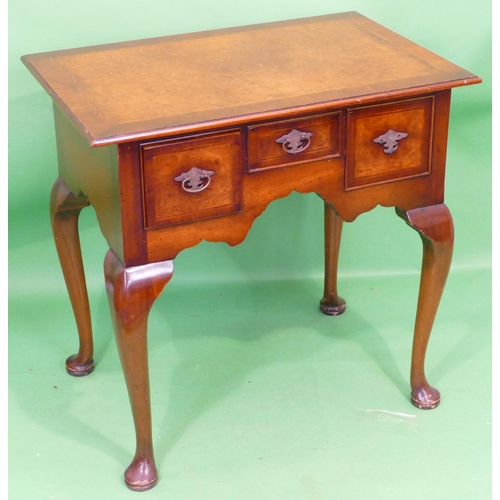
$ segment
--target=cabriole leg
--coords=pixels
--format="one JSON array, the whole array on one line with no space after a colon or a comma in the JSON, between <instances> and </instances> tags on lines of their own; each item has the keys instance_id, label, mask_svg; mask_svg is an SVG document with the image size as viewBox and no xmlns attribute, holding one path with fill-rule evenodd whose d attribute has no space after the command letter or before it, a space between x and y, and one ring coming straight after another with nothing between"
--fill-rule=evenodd
<instances>
[{"instance_id":1,"label":"cabriole leg","mask_svg":"<svg viewBox=\"0 0 500 500\"><path fill-rule=\"evenodd\" d=\"M136 433L136 453L131 463L125 472L125 482L130 489L138 491L148 490L157 484L158 477L153 454L147 344L147 324L149 312L154 302L173 275L173 261L167 261L126 268L110 249L105 257L104 266L106 286L118 349L130 400Z\"/></svg>"},{"instance_id":2,"label":"cabriole leg","mask_svg":"<svg viewBox=\"0 0 500 500\"><path fill-rule=\"evenodd\" d=\"M424 369L425 356L431 331L448 274L452 258L454 234L452 217L445 204L405 211L396 208L396 213L411 227L419 233L423 244L423 258L412 354L411 369L411 401L417 407L423 409L433 409L440 403L440 392L427 382Z\"/></svg>"},{"instance_id":3,"label":"cabriole leg","mask_svg":"<svg viewBox=\"0 0 500 500\"><path fill-rule=\"evenodd\" d=\"M329 204L325 201L324 208L325 240L325 266L324 289L324 294L323 298L320 302L320 309L324 314L336 316L342 314L346 308L346 304L344 299L338 295L337 288L337 280L339 253L343 221Z\"/></svg>"},{"instance_id":4,"label":"cabriole leg","mask_svg":"<svg viewBox=\"0 0 500 500\"><path fill-rule=\"evenodd\" d=\"M69 374L75 376L84 376L92 372L94 368L92 327L88 297L83 264L78 229L78 218L81 210L90 204L85 196L75 197L59 177L53 185L50 202L50 214L54 239L60 263L76 321L79 338L79 349L78 353L69 357L66 362L66 369Z\"/></svg>"}]
</instances>

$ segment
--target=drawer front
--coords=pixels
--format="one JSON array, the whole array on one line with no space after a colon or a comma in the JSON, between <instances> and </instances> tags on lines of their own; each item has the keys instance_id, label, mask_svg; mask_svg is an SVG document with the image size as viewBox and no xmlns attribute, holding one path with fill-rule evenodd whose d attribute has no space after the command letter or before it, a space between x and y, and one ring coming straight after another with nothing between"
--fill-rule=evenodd
<instances>
[{"instance_id":1,"label":"drawer front","mask_svg":"<svg viewBox=\"0 0 500 500\"><path fill-rule=\"evenodd\" d=\"M253 172L271 168L276 168L316 160L340 157L340 113L331 113L299 119L287 120L248 127L248 171Z\"/></svg>"},{"instance_id":2,"label":"drawer front","mask_svg":"<svg viewBox=\"0 0 500 500\"><path fill-rule=\"evenodd\" d=\"M141 145L142 176L144 200L145 228L151 229L198 220L236 213L241 210L242 189L241 184L242 169L241 136L240 131L229 131L224 133L155 142Z\"/></svg>"},{"instance_id":3,"label":"drawer front","mask_svg":"<svg viewBox=\"0 0 500 500\"><path fill-rule=\"evenodd\" d=\"M416 99L390 104L352 109L348 110L347 121L347 151L345 185L346 190L430 174L434 97Z\"/></svg>"}]
</instances>

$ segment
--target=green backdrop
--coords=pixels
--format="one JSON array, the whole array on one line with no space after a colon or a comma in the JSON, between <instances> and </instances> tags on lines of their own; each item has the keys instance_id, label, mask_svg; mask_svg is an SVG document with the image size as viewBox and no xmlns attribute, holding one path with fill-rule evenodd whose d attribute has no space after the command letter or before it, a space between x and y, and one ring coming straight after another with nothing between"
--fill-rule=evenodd
<instances>
[{"instance_id":1,"label":"green backdrop","mask_svg":"<svg viewBox=\"0 0 500 500\"><path fill-rule=\"evenodd\" d=\"M429 368L448 398L437 411L414 414L407 400L409 348L421 259L421 239L389 209L380 207L345 225L340 258L340 290L351 308L333 324L317 311L323 268L323 204L317 196L293 194L275 202L258 218L242 246L204 243L177 256L175 277L164 293L163 301L152 312L150 339L153 344L151 363L157 384L153 386L155 437L162 480L149 498L193 499L375 499L419 498L464 500L488 498L489 457L491 216L491 1L425 0L406 2L399 0L253 0L249 2L225 0L43 0L9 0L9 471L12 500L63 498L115 499L129 494L119 479L133 448L131 417L112 336L103 285L102 263L106 248L91 208L81 212L81 237L96 331L96 373L79 381L65 375L63 358L75 351L76 332L51 236L48 211L49 194L57 171L51 100L19 60L23 54L355 10L484 78L482 84L453 90L446 182L446 202L455 218L456 240L452 269L432 343ZM366 413L364 419L356 418L361 408L388 408L397 413ZM195 308L186 324L183 308L187 302ZM239 462L234 443L249 453ZM309 455L306 438L313 443L315 455ZM268 469L257 468L265 457ZM217 450L217 460L210 460L212 450Z\"/></svg>"}]
</instances>

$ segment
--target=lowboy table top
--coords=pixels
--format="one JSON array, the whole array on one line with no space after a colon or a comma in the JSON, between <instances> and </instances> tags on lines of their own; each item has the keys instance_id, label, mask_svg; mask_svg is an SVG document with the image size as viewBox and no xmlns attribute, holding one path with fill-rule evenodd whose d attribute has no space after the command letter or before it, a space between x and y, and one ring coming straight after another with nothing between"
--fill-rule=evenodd
<instances>
[{"instance_id":1,"label":"lowboy table top","mask_svg":"<svg viewBox=\"0 0 500 500\"><path fill-rule=\"evenodd\" d=\"M345 105L376 100L381 94L397 96L455 87L480 82L478 77L355 12L295 20L67 50L24 56L23 61L38 80L94 146L125 142L144 137L148 138L207 129L208 124L219 127L258 119L284 117L298 108L305 112L313 111L314 105L331 101L345 101Z\"/></svg>"}]
</instances>

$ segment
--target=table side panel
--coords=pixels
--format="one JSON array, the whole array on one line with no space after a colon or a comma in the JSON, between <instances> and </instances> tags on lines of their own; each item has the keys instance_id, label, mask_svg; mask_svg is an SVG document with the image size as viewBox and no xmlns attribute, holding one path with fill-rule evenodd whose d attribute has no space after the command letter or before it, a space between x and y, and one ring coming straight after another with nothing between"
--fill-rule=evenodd
<instances>
[{"instance_id":1,"label":"table side panel","mask_svg":"<svg viewBox=\"0 0 500 500\"><path fill-rule=\"evenodd\" d=\"M435 94L433 127L431 161L431 174L428 179L428 183L426 205L430 206L444 203L445 179L448 137L451 99L451 89L447 89Z\"/></svg>"},{"instance_id":2,"label":"table side panel","mask_svg":"<svg viewBox=\"0 0 500 500\"><path fill-rule=\"evenodd\" d=\"M90 203L94 208L101 231L109 246L121 260L124 256L123 247L122 221L120 206L120 182L118 176L118 154L116 145L107 146L102 148L92 148L85 138L58 105L54 103L54 115L57 145L59 175L70 191L76 196L83 195L87 197Z\"/></svg>"},{"instance_id":3,"label":"table side panel","mask_svg":"<svg viewBox=\"0 0 500 500\"><path fill-rule=\"evenodd\" d=\"M121 206L123 225L123 234L124 256L122 263L127 267L143 264L149 262L147 248L147 238L144 221L144 205L142 183L140 143L136 142L118 145L119 163L119 172L121 195Z\"/></svg>"}]
</instances>

